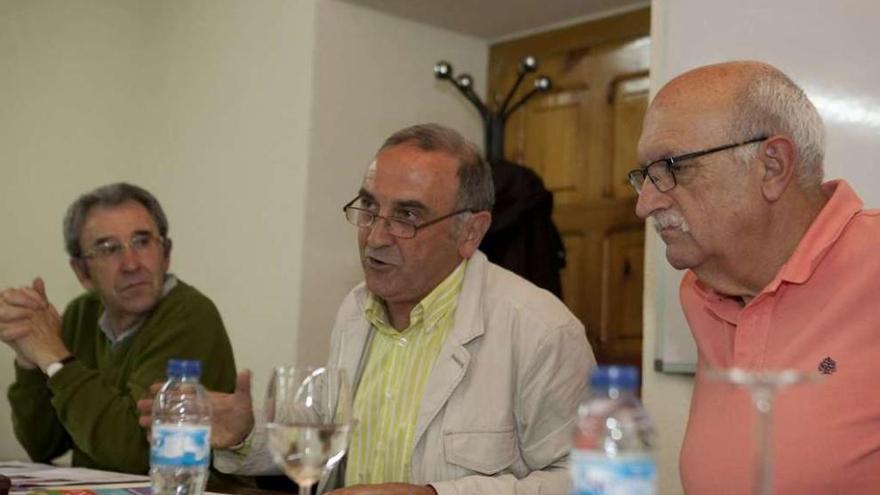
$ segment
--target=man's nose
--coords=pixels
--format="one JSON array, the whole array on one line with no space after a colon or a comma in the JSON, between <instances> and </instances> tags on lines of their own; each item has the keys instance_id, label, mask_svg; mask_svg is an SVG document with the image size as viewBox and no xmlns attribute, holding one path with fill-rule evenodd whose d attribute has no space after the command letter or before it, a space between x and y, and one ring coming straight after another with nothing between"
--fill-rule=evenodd
<instances>
[{"instance_id":1,"label":"man's nose","mask_svg":"<svg viewBox=\"0 0 880 495\"><path fill-rule=\"evenodd\" d=\"M120 265L123 270L130 271L137 270L141 265L141 255L131 246L128 245L123 247L121 255Z\"/></svg>"},{"instance_id":2,"label":"man's nose","mask_svg":"<svg viewBox=\"0 0 880 495\"><path fill-rule=\"evenodd\" d=\"M395 237L390 234L388 221L384 218L380 217L376 217L371 225L365 228L369 229L367 236L367 244L372 247L377 247L389 245L393 243Z\"/></svg>"},{"instance_id":3,"label":"man's nose","mask_svg":"<svg viewBox=\"0 0 880 495\"><path fill-rule=\"evenodd\" d=\"M669 198L666 194L659 191L650 179L646 179L638 196L636 207L636 213L641 219L646 219L658 210L669 207Z\"/></svg>"}]
</instances>

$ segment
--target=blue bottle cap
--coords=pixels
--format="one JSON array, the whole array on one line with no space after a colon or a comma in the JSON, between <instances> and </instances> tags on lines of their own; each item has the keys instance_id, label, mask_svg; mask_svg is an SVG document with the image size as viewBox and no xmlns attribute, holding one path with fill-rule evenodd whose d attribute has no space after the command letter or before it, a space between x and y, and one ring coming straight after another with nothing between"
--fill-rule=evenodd
<instances>
[{"instance_id":1,"label":"blue bottle cap","mask_svg":"<svg viewBox=\"0 0 880 495\"><path fill-rule=\"evenodd\" d=\"M634 389L638 386L639 380L639 374L637 368L633 366L602 365L594 367L591 373L590 380L590 384L591 388L617 388Z\"/></svg>"},{"instance_id":2,"label":"blue bottle cap","mask_svg":"<svg viewBox=\"0 0 880 495\"><path fill-rule=\"evenodd\" d=\"M201 371L201 362L197 360L169 359L166 372L169 377L200 377Z\"/></svg>"}]
</instances>

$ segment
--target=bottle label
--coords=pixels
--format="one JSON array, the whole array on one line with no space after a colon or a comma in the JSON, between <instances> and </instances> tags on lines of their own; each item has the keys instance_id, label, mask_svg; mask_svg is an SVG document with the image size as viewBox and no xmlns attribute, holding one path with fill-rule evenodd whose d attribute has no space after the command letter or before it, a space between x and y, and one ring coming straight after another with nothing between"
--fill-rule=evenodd
<instances>
[{"instance_id":1,"label":"bottle label","mask_svg":"<svg viewBox=\"0 0 880 495\"><path fill-rule=\"evenodd\" d=\"M208 467L210 460L210 427L206 425L184 425L154 424L151 432L153 436L150 460L151 466L167 466Z\"/></svg>"},{"instance_id":2,"label":"bottle label","mask_svg":"<svg viewBox=\"0 0 880 495\"><path fill-rule=\"evenodd\" d=\"M652 456L645 454L621 454L616 457L608 457L599 452L574 449L571 454L570 463L570 468L572 483L572 495L656 495L656 466Z\"/></svg>"}]
</instances>

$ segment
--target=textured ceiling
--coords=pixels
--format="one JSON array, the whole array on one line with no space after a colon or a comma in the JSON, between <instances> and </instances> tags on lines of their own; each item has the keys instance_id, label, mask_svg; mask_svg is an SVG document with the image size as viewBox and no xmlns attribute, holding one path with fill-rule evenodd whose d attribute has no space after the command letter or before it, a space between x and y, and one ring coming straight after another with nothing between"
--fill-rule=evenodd
<instances>
[{"instance_id":1,"label":"textured ceiling","mask_svg":"<svg viewBox=\"0 0 880 495\"><path fill-rule=\"evenodd\" d=\"M489 40L497 40L511 35L552 25L561 24L581 18L600 15L604 13L649 4L648 0L342 0L349 3L363 6L408 19Z\"/></svg>"}]
</instances>

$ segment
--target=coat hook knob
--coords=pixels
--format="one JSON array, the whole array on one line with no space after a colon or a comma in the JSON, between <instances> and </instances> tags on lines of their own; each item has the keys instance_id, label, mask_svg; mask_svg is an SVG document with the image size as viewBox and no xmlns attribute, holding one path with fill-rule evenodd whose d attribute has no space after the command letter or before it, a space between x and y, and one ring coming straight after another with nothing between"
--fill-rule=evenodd
<instances>
[{"instance_id":1,"label":"coat hook knob","mask_svg":"<svg viewBox=\"0 0 880 495\"><path fill-rule=\"evenodd\" d=\"M436 78L441 80L446 79L450 79L452 76L452 72L453 70L451 64L445 61L438 61L434 66L434 73Z\"/></svg>"}]
</instances>

